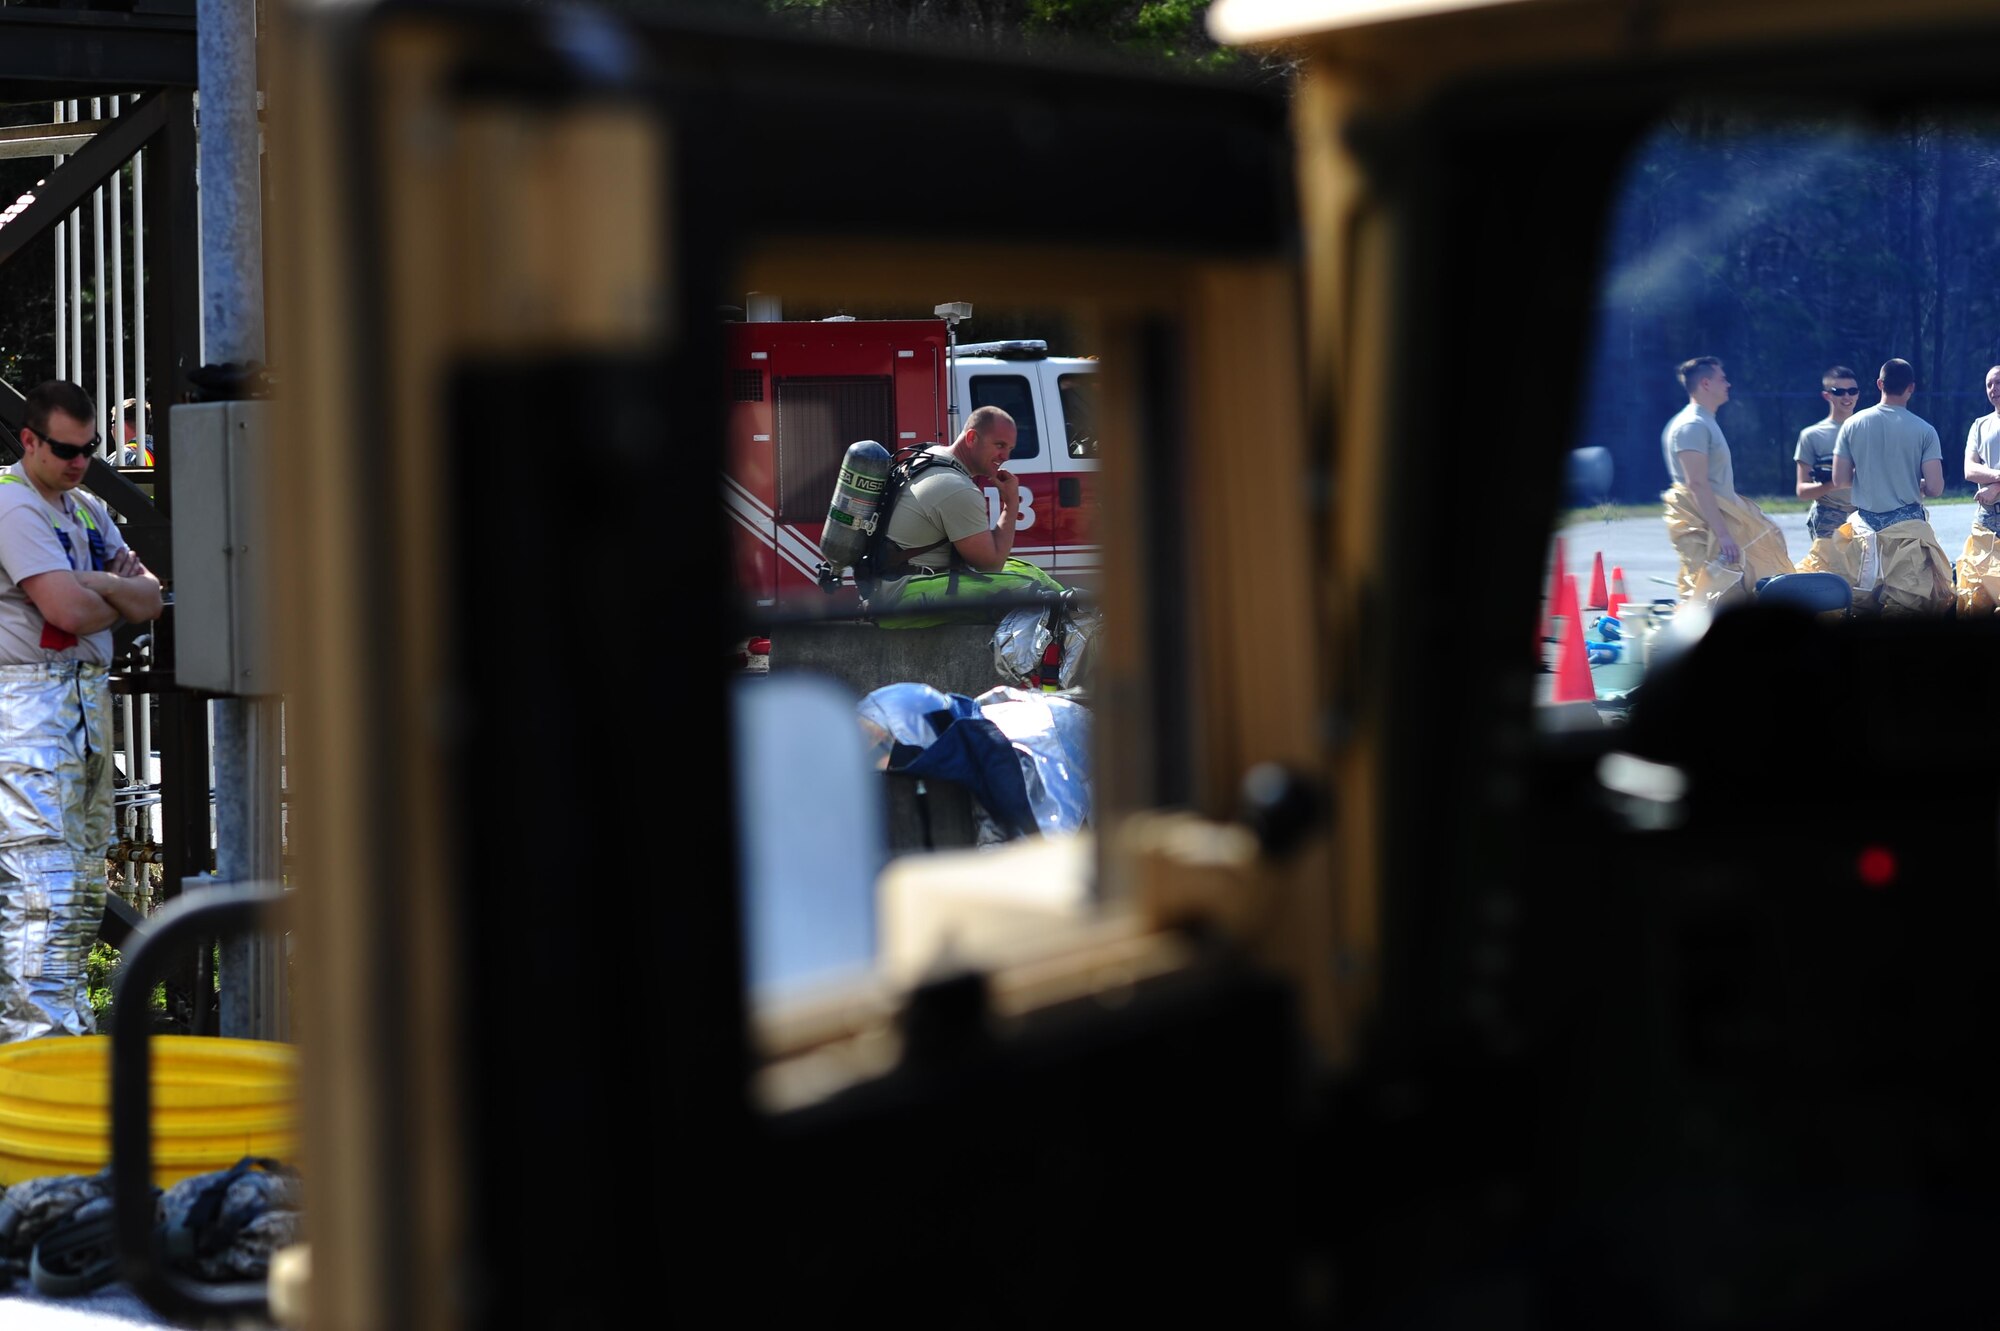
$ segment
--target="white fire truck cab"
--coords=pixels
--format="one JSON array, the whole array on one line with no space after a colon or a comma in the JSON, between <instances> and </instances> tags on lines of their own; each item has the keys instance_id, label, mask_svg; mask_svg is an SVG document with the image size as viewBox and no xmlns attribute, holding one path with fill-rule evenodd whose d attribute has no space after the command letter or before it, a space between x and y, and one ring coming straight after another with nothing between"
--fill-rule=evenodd
<instances>
[{"instance_id":1,"label":"white fire truck cab","mask_svg":"<svg viewBox=\"0 0 2000 1331\"><path fill-rule=\"evenodd\" d=\"M759 604L827 601L815 578L821 529L843 454L857 440L874 439L890 450L949 443L975 407L997 405L1016 419L1018 438L1008 468L1022 483L1022 507L1013 553L1071 584L1092 586L1097 569L1095 359L1053 356L1039 339L959 344L953 356L944 319L868 320L736 322L728 327L729 450L724 499L731 517L738 591ZM1000 491L986 487L989 510L997 522ZM836 596L853 597L851 578Z\"/></svg>"}]
</instances>

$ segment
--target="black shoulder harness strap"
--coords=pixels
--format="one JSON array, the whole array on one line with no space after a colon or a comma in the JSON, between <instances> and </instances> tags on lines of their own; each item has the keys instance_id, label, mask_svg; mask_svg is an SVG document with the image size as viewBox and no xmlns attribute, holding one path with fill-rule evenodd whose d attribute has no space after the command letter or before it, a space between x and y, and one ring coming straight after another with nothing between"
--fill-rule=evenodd
<instances>
[{"instance_id":1,"label":"black shoulder harness strap","mask_svg":"<svg viewBox=\"0 0 2000 1331\"><path fill-rule=\"evenodd\" d=\"M921 474L938 466L947 466L972 479L960 463L949 455L927 448L911 456L900 456L892 463L889 485L885 494L875 530L864 558L866 575L872 580L897 576L899 570L909 563L913 552L901 549L888 539L887 532L893 511L903 495ZM963 561L956 548L947 540L948 564L955 569Z\"/></svg>"}]
</instances>

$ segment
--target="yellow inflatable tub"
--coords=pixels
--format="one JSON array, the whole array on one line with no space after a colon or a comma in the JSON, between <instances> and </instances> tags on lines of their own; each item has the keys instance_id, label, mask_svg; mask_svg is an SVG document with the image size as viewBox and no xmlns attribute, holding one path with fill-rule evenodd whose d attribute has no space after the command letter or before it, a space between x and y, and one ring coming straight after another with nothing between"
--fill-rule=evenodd
<instances>
[{"instance_id":1,"label":"yellow inflatable tub","mask_svg":"<svg viewBox=\"0 0 2000 1331\"><path fill-rule=\"evenodd\" d=\"M154 1184L164 1187L192 1175L228 1167L247 1154L296 1162L295 1048L278 1042L159 1035L151 1040ZM0 1046L0 1186L42 1176L96 1172L110 1163L111 1041L104 1037L57 1037Z\"/></svg>"}]
</instances>

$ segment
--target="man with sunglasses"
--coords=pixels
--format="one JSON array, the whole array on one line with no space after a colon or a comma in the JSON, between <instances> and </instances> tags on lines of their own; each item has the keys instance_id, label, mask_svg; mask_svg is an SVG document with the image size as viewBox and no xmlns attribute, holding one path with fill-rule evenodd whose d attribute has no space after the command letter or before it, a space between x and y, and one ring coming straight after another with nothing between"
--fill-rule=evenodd
<instances>
[{"instance_id":1,"label":"man with sunglasses","mask_svg":"<svg viewBox=\"0 0 2000 1331\"><path fill-rule=\"evenodd\" d=\"M161 585L126 545L103 504L79 489L92 457L101 451L92 400L75 384L50 380L26 396L20 462L0 471L0 1043L94 1029L84 964L103 916L107 886L106 852L113 836L109 678L113 628L122 621L153 620L162 612Z\"/></svg>"},{"instance_id":2,"label":"man with sunglasses","mask_svg":"<svg viewBox=\"0 0 2000 1331\"><path fill-rule=\"evenodd\" d=\"M1828 405L1828 417L1800 431L1795 450L1798 497L1813 501L1807 520L1809 535L1814 540L1831 539L1854 510L1851 489L1836 488L1832 483L1834 445L1840 427L1855 411L1860 391L1855 371L1843 365L1834 365L1823 374L1821 395Z\"/></svg>"}]
</instances>

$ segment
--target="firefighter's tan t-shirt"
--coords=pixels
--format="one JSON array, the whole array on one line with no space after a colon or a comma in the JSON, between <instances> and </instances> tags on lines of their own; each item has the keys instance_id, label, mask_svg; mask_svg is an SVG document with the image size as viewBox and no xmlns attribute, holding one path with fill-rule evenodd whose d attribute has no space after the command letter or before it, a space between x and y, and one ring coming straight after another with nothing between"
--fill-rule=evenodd
<instances>
[{"instance_id":1,"label":"firefighter's tan t-shirt","mask_svg":"<svg viewBox=\"0 0 2000 1331\"><path fill-rule=\"evenodd\" d=\"M915 480L895 505L886 534L890 541L913 555L904 568L926 565L942 569L949 560L951 544L991 528L988 511L982 491L955 460L946 465L930 467ZM951 457L949 448L932 448L930 454Z\"/></svg>"}]
</instances>

